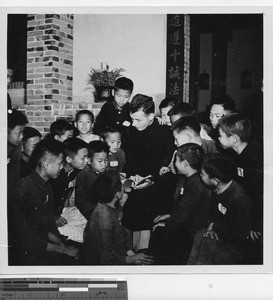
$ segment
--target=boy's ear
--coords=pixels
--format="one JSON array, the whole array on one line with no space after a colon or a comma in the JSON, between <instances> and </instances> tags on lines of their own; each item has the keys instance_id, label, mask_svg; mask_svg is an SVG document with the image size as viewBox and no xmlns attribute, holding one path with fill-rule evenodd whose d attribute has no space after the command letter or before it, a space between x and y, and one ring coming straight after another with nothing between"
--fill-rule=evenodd
<instances>
[{"instance_id":1,"label":"boy's ear","mask_svg":"<svg viewBox=\"0 0 273 300\"><path fill-rule=\"evenodd\" d=\"M187 160L185 159L180 163L182 163L184 168L189 166L189 164Z\"/></svg>"},{"instance_id":2,"label":"boy's ear","mask_svg":"<svg viewBox=\"0 0 273 300\"><path fill-rule=\"evenodd\" d=\"M66 162L70 164L72 160L71 156L67 155L69 156L66 156L65 161L66 159Z\"/></svg>"},{"instance_id":3,"label":"boy's ear","mask_svg":"<svg viewBox=\"0 0 273 300\"><path fill-rule=\"evenodd\" d=\"M54 139L58 141L60 141L60 136L58 135L54 135Z\"/></svg>"},{"instance_id":4,"label":"boy's ear","mask_svg":"<svg viewBox=\"0 0 273 300\"><path fill-rule=\"evenodd\" d=\"M240 141L240 139L238 135L237 134L233 134L232 137L233 143L236 143Z\"/></svg>"},{"instance_id":5,"label":"boy's ear","mask_svg":"<svg viewBox=\"0 0 273 300\"><path fill-rule=\"evenodd\" d=\"M47 170L48 168L49 163L48 159L44 159L42 162L42 167Z\"/></svg>"},{"instance_id":6,"label":"boy's ear","mask_svg":"<svg viewBox=\"0 0 273 300\"><path fill-rule=\"evenodd\" d=\"M155 114L154 113L150 113L148 117L150 120L153 120L155 116Z\"/></svg>"}]
</instances>

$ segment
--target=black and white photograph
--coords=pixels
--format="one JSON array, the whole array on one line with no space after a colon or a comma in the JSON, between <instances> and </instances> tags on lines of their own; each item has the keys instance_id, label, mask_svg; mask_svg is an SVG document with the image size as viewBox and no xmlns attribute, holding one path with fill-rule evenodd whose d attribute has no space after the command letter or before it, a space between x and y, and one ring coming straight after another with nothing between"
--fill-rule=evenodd
<instances>
[{"instance_id":1,"label":"black and white photograph","mask_svg":"<svg viewBox=\"0 0 273 300\"><path fill-rule=\"evenodd\" d=\"M1 213L6 245L2 258L7 270L34 270L34 274L51 269L68 272L104 272L155 273L184 272L251 273L272 272L272 208L268 175L272 179L270 160L267 153L272 147L272 133L269 113L271 98L266 91L269 85L268 66L265 53L271 52L266 40L268 33L268 14L272 16L272 8L191 9L182 7L129 9L106 8L64 9L51 7L40 9L7 8L3 14L6 26L0 32L6 51L1 59L2 72L7 72L7 85L2 85L2 98L8 97L1 105L2 117L1 130L7 133L7 162L3 198L5 211Z\"/></svg>"}]
</instances>

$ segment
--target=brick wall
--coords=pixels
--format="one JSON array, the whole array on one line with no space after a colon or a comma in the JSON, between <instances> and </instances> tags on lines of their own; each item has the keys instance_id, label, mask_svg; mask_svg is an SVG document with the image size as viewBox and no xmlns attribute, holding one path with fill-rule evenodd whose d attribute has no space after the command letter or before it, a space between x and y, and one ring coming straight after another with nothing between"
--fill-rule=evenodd
<instances>
[{"instance_id":1,"label":"brick wall","mask_svg":"<svg viewBox=\"0 0 273 300\"><path fill-rule=\"evenodd\" d=\"M183 101L185 102L189 102L189 89L190 61L190 16L188 15L184 15L184 72L183 91Z\"/></svg>"},{"instance_id":2,"label":"brick wall","mask_svg":"<svg viewBox=\"0 0 273 300\"><path fill-rule=\"evenodd\" d=\"M77 111L81 109L90 109L96 116L103 104L93 104L88 101L78 102L74 103L72 97L73 65L73 15L69 14L28 14L27 33L27 72L26 95L26 103L17 107L26 113L29 121L29 126L35 127L43 134L49 133L50 124L59 118L64 118L68 120L73 120Z\"/></svg>"}]
</instances>

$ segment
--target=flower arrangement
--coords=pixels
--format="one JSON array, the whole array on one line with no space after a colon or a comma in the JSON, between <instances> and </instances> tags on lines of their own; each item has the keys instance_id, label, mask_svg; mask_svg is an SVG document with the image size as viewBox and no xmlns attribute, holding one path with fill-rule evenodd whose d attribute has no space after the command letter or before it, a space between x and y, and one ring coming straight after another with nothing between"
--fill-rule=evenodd
<instances>
[{"instance_id":1,"label":"flower arrangement","mask_svg":"<svg viewBox=\"0 0 273 300\"><path fill-rule=\"evenodd\" d=\"M121 76L121 72L125 72L125 69L121 68L114 68L114 69L110 71L108 63L104 62L106 63L101 63L101 67L99 69L91 68L91 70L89 74L89 77L88 84L92 84L94 86L113 86L115 82L116 79Z\"/></svg>"}]
</instances>

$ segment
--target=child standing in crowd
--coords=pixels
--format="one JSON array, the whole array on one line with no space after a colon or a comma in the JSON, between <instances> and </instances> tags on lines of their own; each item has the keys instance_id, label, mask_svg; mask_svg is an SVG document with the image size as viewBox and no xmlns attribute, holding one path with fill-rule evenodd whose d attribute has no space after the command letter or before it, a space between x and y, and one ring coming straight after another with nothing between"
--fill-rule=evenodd
<instances>
[{"instance_id":1,"label":"child standing in crowd","mask_svg":"<svg viewBox=\"0 0 273 300\"><path fill-rule=\"evenodd\" d=\"M239 113L231 113L222 118L219 123L219 140L222 146L227 149L232 149L237 153L234 157L237 170L236 181L241 184L252 201L253 214L252 225L252 229L250 233L250 239L255 240L260 238L263 230L263 153L262 148L255 138L251 137L251 123L247 117Z\"/></svg>"},{"instance_id":2,"label":"child standing in crowd","mask_svg":"<svg viewBox=\"0 0 273 300\"><path fill-rule=\"evenodd\" d=\"M212 139L217 140L218 136L218 133L217 126L221 118L226 115L230 113L235 111L235 103L233 99L229 96L228 95L224 95L222 96L218 96L212 99L211 101L211 105L209 118L211 123L212 128L210 132L209 133L212 138Z\"/></svg>"},{"instance_id":3,"label":"child standing in crowd","mask_svg":"<svg viewBox=\"0 0 273 300\"><path fill-rule=\"evenodd\" d=\"M86 167L89 161L88 152L88 146L85 142L80 139L76 138L70 138L63 141L64 149L64 154L63 167L58 177L50 181L53 191L54 195L54 199L53 204L55 221L58 228L59 227L64 225L68 222L61 216L64 206L75 206L75 191L76 175L82 170Z\"/></svg>"},{"instance_id":4,"label":"child standing in crowd","mask_svg":"<svg viewBox=\"0 0 273 300\"><path fill-rule=\"evenodd\" d=\"M108 163L108 159L109 147L105 142L101 141L91 141L88 146L90 162L90 165L87 165L85 169L78 174L76 179L75 194L75 204L86 219L89 220L90 217L97 203L97 199L93 198L92 187L94 182L98 175L106 170Z\"/></svg>"},{"instance_id":5,"label":"child standing in crowd","mask_svg":"<svg viewBox=\"0 0 273 300\"><path fill-rule=\"evenodd\" d=\"M57 120L51 124L50 129L51 136L52 138L62 142L68 138L71 138L73 135L73 130L74 128L72 124L71 124L67 121L63 119L59 119Z\"/></svg>"},{"instance_id":6,"label":"child standing in crowd","mask_svg":"<svg viewBox=\"0 0 273 300\"><path fill-rule=\"evenodd\" d=\"M177 103L178 103L178 100L173 98L164 98L159 105L160 116L163 122L163 124L170 126L171 126L171 122L170 117L168 114L168 113L173 106Z\"/></svg>"},{"instance_id":7,"label":"child standing in crowd","mask_svg":"<svg viewBox=\"0 0 273 300\"><path fill-rule=\"evenodd\" d=\"M76 113L75 122L75 126L77 129L79 133L79 135L77 135L77 138L79 138L86 142L86 143L90 143L91 141L100 140L100 138L99 136L92 133L92 126L94 122L94 116L92 112L88 110L81 110Z\"/></svg>"},{"instance_id":8,"label":"child standing in crowd","mask_svg":"<svg viewBox=\"0 0 273 300\"><path fill-rule=\"evenodd\" d=\"M229 157L218 154L207 154L202 165L201 176L204 183L214 188L212 200L212 214L210 222L204 235L197 264L234 264L243 263L244 247L250 231L251 213L251 207L250 200L242 187L233 180L236 170L234 163Z\"/></svg>"},{"instance_id":9,"label":"child standing in crowd","mask_svg":"<svg viewBox=\"0 0 273 300\"><path fill-rule=\"evenodd\" d=\"M124 77L120 77L115 81L114 88L114 97L113 101L106 102L101 109L99 114L96 118L96 121L94 125L94 131L97 135L106 125L112 124L116 124L122 126L122 134L125 128L131 126L131 121L129 109L129 100L131 96L133 89L134 85L131 79Z\"/></svg>"},{"instance_id":10,"label":"child standing in crowd","mask_svg":"<svg viewBox=\"0 0 273 300\"><path fill-rule=\"evenodd\" d=\"M176 104L169 110L168 115L170 118L171 124L172 124L179 119L183 117L191 116L196 118L196 112L190 104L185 102L179 102ZM200 133L201 138L207 140L211 140L207 132L208 129L205 127L208 127L204 124L201 124L201 128Z\"/></svg>"},{"instance_id":11,"label":"child standing in crowd","mask_svg":"<svg viewBox=\"0 0 273 300\"><path fill-rule=\"evenodd\" d=\"M200 145L203 149L205 153L216 153L218 152L216 148L215 142L212 140L201 139L200 135L201 127L199 123L195 117L191 116L184 116L184 117L177 119L173 124L171 128L172 132L173 132L174 142L177 147L187 143L194 143ZM173 155L172 159L170 163L167 167L165 166L160 169L160 176L169 172L175 173L174 160L176 150Z\"/></svg>"},{"instance_id":12,"label":"child standing in crowd","mask_svg":"<svg viewBox=\"0 0 273 300\"><path fill-rule=\"evenodd\" d=\"M179 185L180 191L174 202L172 212L168 214L157 216L154 221L155 224L153 228L155 231L152 236L151 245L151 249L157 263L162 264L187 264L188 259L191 251L194 238L196 248L200 248L200 235L195 234L206 226L209 219L210 205L210 199L211 193L203 184L199 174L204 153L203 149L199 145L192 143L188 143L178 147L175 163L178 173L185 176L184 183ZM164 231L158 235L158 228L164 227Z\"/></svg>"},{"instance_id":13,"label":"child standing in crowd","mask_svg":"<svg viewBox=\"0 0 273 300\"><path fill-rule=\"evenodd\" d=\"M108 144L109 148L108 165L108 169L115 170L120 173L122 170L126 162L126 157L124 151L120 148L121 146L121 130L120 126L113 124L112 126L108 125L101 131L100 135L107 144Z\"/></svg>"},{"instance_id":14,"label":"child standing in crowd","mask_svg":"<svg viewBox=\"0 0 273 300\"><path fill-rule=\"evenodd\" d=\"M22 178L30 174L35 167L35 164L32 162L31 157L32 153L36 146L40 141L42 136L40 132L36 129L32 127L26 127L23 134L23 143L21 159L20 174L20 178Z\"/></svg>"},{"instance_id":15,"label":"child standing in crowd","mask_svg":"<svg viewBox=\"0 0 273 300\"><path fill-rule=\"evenodd\" d=\"M16 252L18 260L18 264L27 265L46 265L73 264L78 254L78 250L72 246L65 246L63 238L59 233L54 221L52 204L53 200L53 194L51 186L49 183L49 178L55 178L59 175L62 168L63 156L63 146L61 142L50 139L45 139L38 143L33 152L32 157L36 164L36 169L28 176L24 178L19 182L12 195L12 214L11 222L15 239L17 243Z\"/></svg>"}]
</instances>

